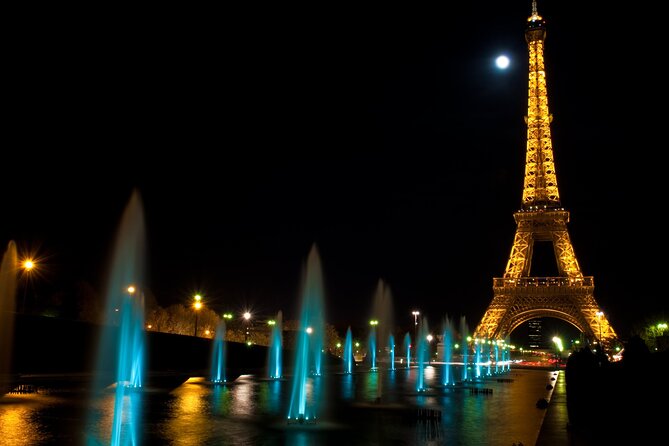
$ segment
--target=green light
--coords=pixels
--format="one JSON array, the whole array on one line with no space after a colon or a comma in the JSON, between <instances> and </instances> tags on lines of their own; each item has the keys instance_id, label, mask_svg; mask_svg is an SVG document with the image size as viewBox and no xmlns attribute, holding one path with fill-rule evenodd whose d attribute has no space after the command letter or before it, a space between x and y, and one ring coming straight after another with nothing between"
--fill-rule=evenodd
<instances>
[{"instance_id":1,"label":"green light","mask_svg":"<svg viewBox=\"0 0 669 446\"><path fill-rule=\"evenodd\" d=\"M370 320L370 325L374 326L378 325L378 320Z\"/></svg>"},{"instance_id":2,"label":"green light","mask_svg":"<svg viewBox=\"0 0 669 446\"><path fill-rule=\"evenodd\" d=\"M267 324L272 326L276 324L277 323L273 320L269 320L267 323Z\"/></svg>"}]
</instances>

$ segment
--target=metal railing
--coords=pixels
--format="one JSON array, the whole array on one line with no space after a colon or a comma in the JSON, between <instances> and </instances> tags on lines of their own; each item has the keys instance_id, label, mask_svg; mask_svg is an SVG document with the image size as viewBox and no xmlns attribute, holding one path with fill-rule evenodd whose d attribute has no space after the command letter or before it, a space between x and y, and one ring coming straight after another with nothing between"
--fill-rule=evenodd
<instances>
[{"instance_id":1,"label":"metal railing","mask_svg":"<svg viewBox=\"0 0 669 446\"><path fill-rule=\"evenodd\" d=\"M594 286L594 278L591 276L585 276L583 277L574 278L564 277L533 277L511 278L493 278L493 287L497 288L524 287L590 287Z\"/></svg>"}]
</instances>

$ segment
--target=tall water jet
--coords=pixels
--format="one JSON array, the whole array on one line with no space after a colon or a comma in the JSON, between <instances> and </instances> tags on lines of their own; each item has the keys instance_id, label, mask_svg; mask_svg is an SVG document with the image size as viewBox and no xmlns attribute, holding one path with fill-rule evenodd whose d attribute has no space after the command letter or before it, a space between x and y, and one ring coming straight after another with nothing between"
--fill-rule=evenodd
<instances>
[{"instance_id":1,"label":"tall water jet","mask_svg":"<svg viewBox=\"0 0 669 446\"><path fill-rule=\"evenodd\" d=\"M343 359L344 373L351 374L353 370L353 363L354 359L352 347L352 334L350 326L347 329L346 334L343 353Z\"/></svg>"},{"instance_id":2,"label":"tall water jet","mask_svg":"<svg viewBox=\"0 0 669 446\"><path fill-rule=\"evenodd\" d=\"M404 344L403 342L406 359L407 368L410 368L411 364L411 337L409 333L406 333L404 337Z\"/></svg>"},{"instance_id":3,"label":"tall water jet","mask_svg":"<svg viewBox=\"0 0 669 446\"><path fill-rule=\"evenodd\" d=\"M288 418L289 421L305 422L314 421L318 413L320 398L321 353L324 336L324 310L323 283L320 258L315 244L309 253L303 275L302 293L299 324L296 338L295 359L293 372L292 389ZM313 376L308 376L311 369Z\"/></svg>"},{"instance_id":4,"label":"tall water jet","mask_svg":"<svg viewBox=\"0 0 669 446\"><path fill-rule=\"evenodd\" d=\"M416 390L420 392L427 390L425 383L424 374L425 365L429 358L429 345L427 340L428 330L427 322L426 318L423 318L419 324L416 352L417 371L416 386Z\"/></svg>"},{"instance_id":5,"label":"tall water jet","mask_svg":"<svg viewBox=\"0 0 669 446\"><path fill-rule=\"evenodd\" d=\"M0 397L10 391L12 386L10 376L12 370L10 362L12 357L12 353L14 332L14 324L16 301L18 256L15 242L12 240L8 244L0 265Z\"/></svg>"},{"instance_id":6,"label":"tall water jet","mask_svg":"<svg viewBox=\"0 0 669 446\"><path fill-rule=\"evenodd\" d=\"M371 320L370 323L370 331L368 341L368 352L370 364L370 371L377 371L376 357L377 353L376 328L377 320Z\"/></svg>"},{"instance_id":7,"label":"tall water jet","mask_svg":"<svg viewBox=\"0 0 669 446\"><path fill-rule=\"evenodd\" d=\"M104 318L97 353L96 372L93 382L93 398L98 398L97 392L112 384L115 392L111 431L109 442L112 446L131 443L140 443L141 395L135 391L143 386L145 370L144 289L146 289L145 278L145 227L142 202L138 191L134 190L124 211L116 238L108 280ZM91 410L89 423L89 427L99 425L98 414ZM95 444L101 440L91 438L90 443Z\"/></svg>"},{"instance_id":8,"label":"tall water jet","mask_svg":"<svg viewBox=\"0 0 669 446\"><path fill-rule=\"evenodd\" d=\"M268 375L270 379L280 379L282 376L282 352L283 348L282 333L282 312L279 311L276 318L273 322L271 333L270 345L268 352Z\"/></svg>"},{"instance_id":9,"label":"tall water jet","mask_svg":"<svg viewBox=\"0 0 669 446\"><path fill-rule=\"evenodd\" d=\"M389 346L388 344L389 352L389 370L395 370L395 340L393 334L389 335Z\"/></svg>"},{"instance_id":10,"label":"tall water jet","mask_svg":"<svg viewBox=\"0 0 669 446\"><path fill-rule=\"evenodd\" d=\"M375 344L372 367L374 368L378 367L380 362L377 354L379 347L383 346L383 362L388 363L390 350L385 348L391 344L389 338L392 333L394 325L394 313L392 299L392 294L389 286L381 279L379 279L374 294L371 315L371 321L375 324L371 326Z\"/></svg>"},{"instance_id":11,"label":"tall water jet","mask_svg":"<svg viewBox=\"0 0 669 446\"><path fill-rule=\"evenodd\" d=\"M475 377L480 379L481 375L481 365L482 351L483 345L482 347L483 340L476 339L475 342Z\"/></svg>"},{"instance_id":12,"label":"tall water jet","mask_svg":"<svg viewBox=\"0 0 669 446\"><path fill-rule=\"evenodd\" d=\"M462 381L465 382L469 379L468 372L468 367L469 340L468 328L465 317L461 315L460 322L460 334L461 338L462 360L463 364L462 371Z\"/></svg>"},{"instance_id":13,"label":"tall water jet","mask_svg":"<svg viewBox=\"0 0 669 446\"><path fill-rule=\"evenodd\" d=\"M224 319L221 319L218 323L215 332L214 340L212 344L211 364L210 381L217 384L222 383L226 383L227 379L226 374L226 325Z\"/></svg>"},{"instance_id":14,"label":"tall water jet","mask_svg":"<svg viewBox=\"0 0 669 446\"><path fill-rule=\"evenodd\" d=\"M511 358L510 357L510 339L507 337L503 347L502 357L503 365L504 363L503 371L510 371Z\"/></svg>"},{"instance_id":15,"label":"tall water jet","mask_svg":"<svg viewBox=\"0 0 669 446\"><path fill-rule=\"evenodd\" d=\"M454 380L452 376L452 365L453 329L451 321L447 316L444 322L442 342L443 344L443 356L442 361L443 361L442 384L445 386L454 384Z\"/></svg>"}]
</instances>

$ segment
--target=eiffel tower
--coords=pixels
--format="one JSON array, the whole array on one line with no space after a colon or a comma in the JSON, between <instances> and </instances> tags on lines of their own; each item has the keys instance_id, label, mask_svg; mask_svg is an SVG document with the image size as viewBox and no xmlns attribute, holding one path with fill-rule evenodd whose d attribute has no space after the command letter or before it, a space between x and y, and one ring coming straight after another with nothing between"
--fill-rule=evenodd
<instances>
[{"instance_id":1,"label":"eiffel tower","mask_svg":"<svg viewBox=\"0 0 669 446\"><path fill-rule=\"evenodd\" d=\"M517 227L509 259L503 278L493 278L493 299L474 333L474 339L504 340L512 331L525 322L535 318L548 317L560 319L574 325L592 343L600 343L606 351L618 337L594 298L594 281L592 276L584 276L575 255L567 229L570 214L561 206L551 140L550 125L553 116L549 114L543 51L546 32L544 19L537 13L536 0L532 1L532 11L525 32L529 53L529 78L527 124L526 162L521 208L513 214ZM537 242L552 243L559 277L534 277L530 275L534 249Z\"/></svg>"}]
</instances>

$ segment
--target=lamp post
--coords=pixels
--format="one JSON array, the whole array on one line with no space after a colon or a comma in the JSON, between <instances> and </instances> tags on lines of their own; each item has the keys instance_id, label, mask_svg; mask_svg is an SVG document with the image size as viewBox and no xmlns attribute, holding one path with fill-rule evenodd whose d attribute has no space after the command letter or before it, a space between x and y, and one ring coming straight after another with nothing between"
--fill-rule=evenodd
<instances>
[{"instance_id":1,"label":"lamp post","mask_svg":"<svg viewBox=\"0 0 669 446\"><path fill-rule=\"evenodd\" d=\"M378 320L374 319L370 321L371 330L370 335L370 340L372 339L375 341L369 343L369 347L371 355L371 370L377 370L376 363L376 355L378 348L377 344L378 340L376 338L376 328L379 324Z\"/></svg>"},{"instance_id":2,"label":"lamp post","mask_svg":"<svg viewBox=\"0 0 669 446\"><path fill-rule=\"evenodd\" d=\"M201 295L198 294L194 296L194 300L193 307L195 311L194 337L198 336L197 335L198 318L199 310L202 308L203 304L201 301L202 299Z\"/></svg>"},{"instance_id":3,"label":"lamp post","mask_svg":"<svg viewBox=\"0 0 669 446\"><path fill-rule=\"evenodd\" d=\"M22 308L21 312L25 314L25 305L27 289L30 278L31 273L34 269L36 265L34 260L30 258L26 258L21 264L22 269L23 268L26 278L24 286L24 291L22 301Z\"/></svg>"},{"instance_id":4,"label":"lamp post","mask_svg":"<svg viewBox=\"0 0 669 446\"><path fill-rule=\"evenodd\" d=\"M245 341L248 345L249 341L249 334L250 336L249 329L249 322L251 318L251 313L247 310L243 315L243 317L245 321Z\"/></svg>"},{"instance_id":5,"label":"lamp post","mask_svg":"<svg viewBox=\"0 0 669 446\"><path fill-rule=\"evenodd\" d=\"M412 313L414 317L414 342L417 342L417 335L418 323L417 318L420 314L420 312L416 310L412 311Z\"/></svg>"}]
</instances>

